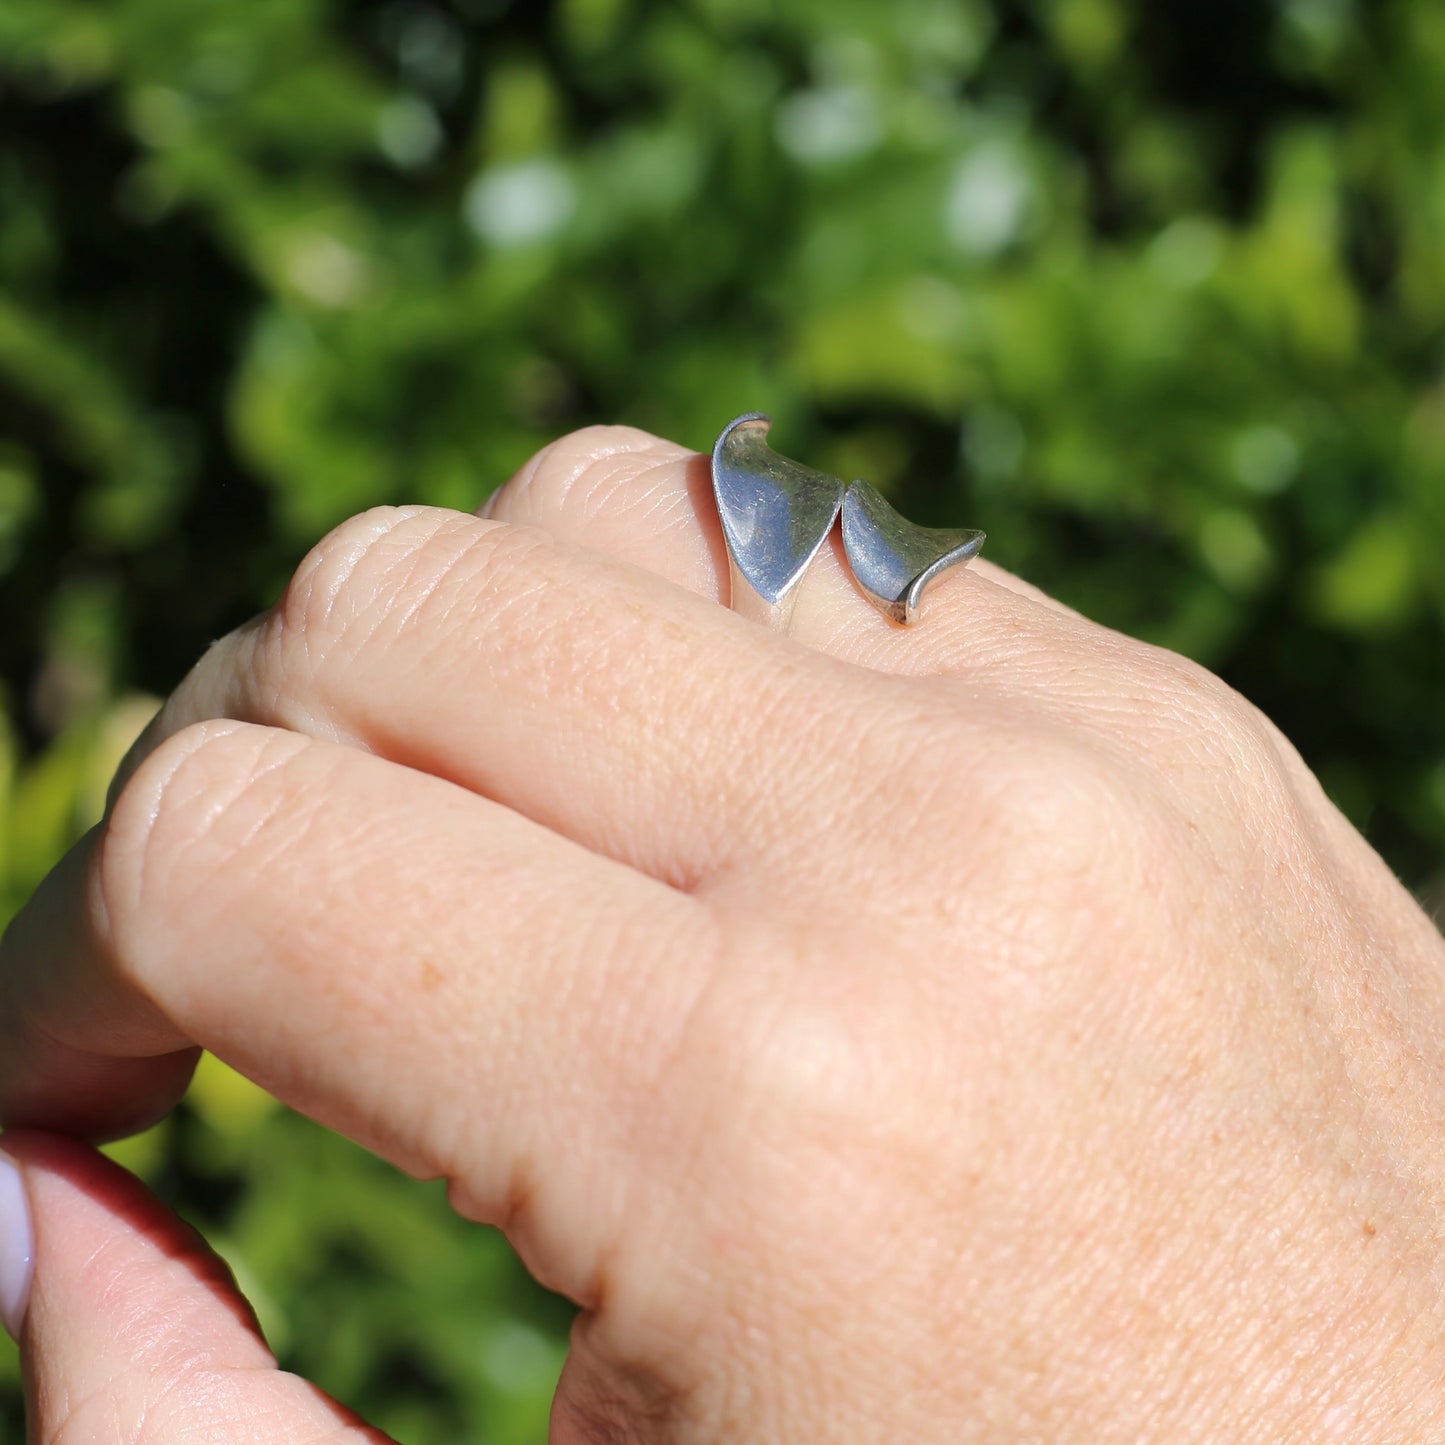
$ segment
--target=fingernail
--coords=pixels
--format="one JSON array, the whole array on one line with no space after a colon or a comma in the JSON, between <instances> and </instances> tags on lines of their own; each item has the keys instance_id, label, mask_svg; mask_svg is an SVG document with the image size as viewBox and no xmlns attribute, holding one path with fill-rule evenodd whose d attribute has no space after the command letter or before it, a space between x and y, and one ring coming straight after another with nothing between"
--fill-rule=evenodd
<instances>
[{"instance_id":1,"label":"fingernail","mask_svg":"<svg viewBox=\"0 0 1445 1445\"><path fill-rule=\"evenodd\" d=\"M19 1168L9 1156L0 1151L0 1321L12 1338L18 1338L28 1304L35 1258L34 1234L27 1194Z\"/></svg>"}]
</instances>

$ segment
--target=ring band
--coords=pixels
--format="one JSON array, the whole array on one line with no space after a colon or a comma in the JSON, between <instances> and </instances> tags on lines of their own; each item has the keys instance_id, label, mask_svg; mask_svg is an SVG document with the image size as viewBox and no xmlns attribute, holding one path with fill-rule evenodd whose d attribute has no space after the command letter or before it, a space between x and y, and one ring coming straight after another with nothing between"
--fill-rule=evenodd
<instances>
[{"instance_id":1,"label":"ring band","mask_svg":"<svg viewBox=\"0 0 1445 1445\"><path fill-rule=\"evenodd\" d=\"M779 455L767 445L770 417L750 412L725 426L713 450L712 475L714 494L729 556L732 610L777 630L786 630L800 581L841 513L844 550L855 579L868 600L894 622L908 626L916 621L924 589L940 573L977 555L986 537L980 530L924 528L903 518L870 483L857 479L850 484Z\"/></svg>"}]
</instances>

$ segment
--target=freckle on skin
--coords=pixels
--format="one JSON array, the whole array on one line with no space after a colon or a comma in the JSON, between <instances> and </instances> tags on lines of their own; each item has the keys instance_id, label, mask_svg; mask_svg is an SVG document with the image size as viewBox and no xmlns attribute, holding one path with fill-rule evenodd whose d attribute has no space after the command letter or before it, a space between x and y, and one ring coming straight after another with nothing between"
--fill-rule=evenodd
<instances>
[{"instance_id":1,"label":"freckle on skin","mask_svg":"<svg viewBox=\"0 0 1445 1445\"><path fill-rule=\"evenodd\" d=\"M424 960L421 965L420 988L426 991L434 991L440 986L444 979L443 970L430 960Z\"/></svg>"}]
</instances>

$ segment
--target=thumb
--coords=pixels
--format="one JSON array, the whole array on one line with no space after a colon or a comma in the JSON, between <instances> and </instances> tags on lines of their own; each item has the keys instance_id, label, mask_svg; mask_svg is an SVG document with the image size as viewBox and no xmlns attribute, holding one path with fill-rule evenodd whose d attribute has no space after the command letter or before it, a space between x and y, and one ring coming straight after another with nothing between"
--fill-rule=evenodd
<instances>
[{"instance_id":1,"label":"thumb","mask_svg":"<svg viewBox=\"0 0 1445 1445\"><path fill-rule=\"evenodd\" d=\"M37 1445L56 1441L223 1442L229 1445L267 1445L322 1438L337 1445L381 1445L385 1439L305 1380L279 1370L227 1268L199 1237L126 1172L84 1144L50 1135L19 1131L5 1136L0 1157L0 1306L7 1328L19 1331L26 1381L29 1439Z\"/></svg>"}]
</instances>

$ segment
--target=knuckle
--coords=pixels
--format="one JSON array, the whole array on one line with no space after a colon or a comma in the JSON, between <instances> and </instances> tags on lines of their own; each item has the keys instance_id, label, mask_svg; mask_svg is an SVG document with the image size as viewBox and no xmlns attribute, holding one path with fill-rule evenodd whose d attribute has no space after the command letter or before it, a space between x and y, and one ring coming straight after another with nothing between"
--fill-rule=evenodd
<instances>
[{"instance_id":1,"label":"knuckle","mask_svg":"<svg viewBox=\"0 0 1445 1445\"><path fill-rule=\"evenodd\" d=\"M929 1018L916 996L879 978L840 973L834 960L818 958L800 964L789 947L790 966L797 970L788 987L772 989L766 1001L725 997L703 1025L685 1067L705 1069L705 1077L688 1079L683 1094L716 1101L706 1112L718 1131L705 1154L713 1188L739 1193L751 1212L782 1217L800 1206L800 1186L815 1200L846 1200L856 1210L879 1189L886 1191L941 1149L940 1121L949 1114L942 1101L955 1051L940 1024Z\"/></svg>"},{"instance_id":2,"label":"knuckle","mask_svg":"<svg viewBox=\"0 0 1445 1445\"><path fill-rule=\"evenodd\" d=\"M422 570L428 558L455 550L458 518L453 512L423 507L378 507L351 518L334 529L311 549L286 587L271 615L272 631L282 639L296 639L310 652L351 636L360 624L368 628L383 608L395 600L399 590Z\"/></svg>"},{"instance_id":3,"label":"knuckle","mask_svg":"<svg viewBox=\"0 0 1445 1445\"><path fill-rule=\"evenodd\" d=\"M555 571L548 559L554 544L536 529L504 527L461 514L433 508L385 508L362 514L339 527L312 550L254 637L241 686L259 703L258 714L305 732L317 730L316 708L360 687L370 665L384 666L395 686L398 640L405 638L407 665L425 666L458 622L470 626L481 611L495 626L510 607L527 602Z\"/></svg>"},{"instance_id":4,"label":"knuckle","mask_svg":"<svg viewBox=\"0 0 1445 1445\"><path fill-rule=\"evenodd\" d=\"M1166 736L1197 738L1206 742L1216 738L1232 742L1239 733L1247 733L1253 729L1253 711L1241 696L1206 668L1176 653L1150 647L1139 663L1139 684L1140 714Z\"/></svg>"},{"instance_id":5,"label":"knuckle","mask_svg":"<svg viewBox=\"0 0 1445 1445\"><path fill-rule=\"evenodd\" d=\"M1076 903L1091 909L1115 905L1171 836L1168 796L1133 754L1088 729L1024 709L1010 716L958 704L950 697L928 700L915 689L903 707L888 709L882 725L858 729L839 785L827 790L830 798L845 800L823 810L823 827L807 840L809 856L819 858L830 877L845 867L869 881L867 913L888 912L897 926L922 929L983 926L1007 935L1017 928L1020 914L1036 919ZM872 840L867 857L860 863L855 844L860 836Z\"/></svg>"},{"instance_id":6,"label":"knuckle","mask_svg":"<svg viewBox=\"0 0 1445 1445\"><path fill-rule=\"evenodd\" d=\"M1253 704L1204 667L1175 654L1160 651L1146 666L1144 681L1149 700L1148 712L1159 735L1160 756L1176 785L1194 793L1229 799L1243 797L1257 807L1279 807L1287 801L1289 764L1279 731Z\"/></svg>"},{"instance_id":7,"label":"knuckle","mask_svg":"<svg viewBox=\"0 0 1445 1445\"><path fill-rule=\"evenodd\" d=\"M207 905L216 875L233 866L238 854L255 838L255 818L236 827L238 806L259 778L285 764L306 747L305 738L230 721L209 721L190 725L162 742L131 777L117 799L101 835L98 870L99 904L116 957L123 969L137 967L147 951L138 942L149 934L157 917L178 928L187 921L200 928L215 910Z\"/></svg>"},{"instance_id":8,"label":"knuckle","mask_svg":"<svg viewBox=\"0 0 1445 1445\"><path fill-rule=\"evenodd\" d=\"M538 452L496 496L487 514L501 520L529 522L542 525L555 518L574 513L586 518L600 513L656 462L685 455L684 451L638 428L618 425L592 425L559 438Z\"/></svg>"},{"instance_id":9,"label":"knuckle","mask_svg":"<svg viewBox=\"0 0 1445 1445\"><path fill-rule=\"evenodd\" d=\"M748 1089L759 1105L787 1120L788 1132L845 1144L857 1132L900 1123L898 1104L918 1091L898 1078L901 1066L912 1076L914 1067L885 1042L879 1016L885 1005L869 988L866 998L786 995L765 1017L749 1047Z\"/></svg>"},{"instance_id":10,"label":"knuckle","mask_svg":"<svg viewBox=\"0 0 1445 1445\"><path fill-rule=\"evenodd\" d=\"M316 548L260 631L245 686L262 700L261 715L312 732L315 708L358 696L380 674L391 688L444 659L455 659L459 637L470 652L484 651L492 679L500 689L521 678L529 685L596 688L595 706L616 714L614 667L621 636L635 640L643 617L618 601L597 576L581 573L574 549L546 529L428 509L370 520L372 513L348 523Z\"/></svg>"},{"instance_id":11,"label":"knuckle","mask_svg":"<svg viewBox=\"0 0 1445 1445\"><path fill-rule=\"evenodd\" d=\"M925 930L942 924L979 945L973 956L1005 971L1018 966L1029 972L1072 958L1091 928L1101 937L1115 937L1148 880L1169 876L1182 846L1176 810L1149 770L1139 767L1132 754L1079 728L1036 717L983 723L937 740L927 756L927 769L935 778L929 812L910 827L918 868L894 890L909 902L909 919Z\"/></svg>"},{"instance_id":12,"label":"knuckle","mask_svg":"<svg viewBox=\"0 0 1445 1445\"><path fill-rule=\"evenodd\" d=\"M1095 897L1110 879L1133 879L1161 830L1160 806L1147 778L1110 751L1081 738L1038 729L993 764L978 771L990 779L984 801L987 811L980 828L990 839L998 859L1040 883L1054 896ZM1001 896L1018 895L1018 884Z\"/></svg>"},{"instance_id":13,"label":"knuckle","mask_svg":"<svg viewBox=\"0 0 1445 1445\"><path fill-rule=\"evenodd\" d=\"M1128 833L1152 811L1145 780L1112 749L1083 729L1068 727L1045 716L1024 714L1004 719L957 708L946 698L943 706L921 702L864 737L855 753L859 796L865 796L871 818L853 824L885 829L901 853L936 858L946 871L958 867L957 839L961 836L989 839L988 856L1022 858L1057 871L1087 871L1098 861L1100 838Z\"/></svg>"}]
</instances>

